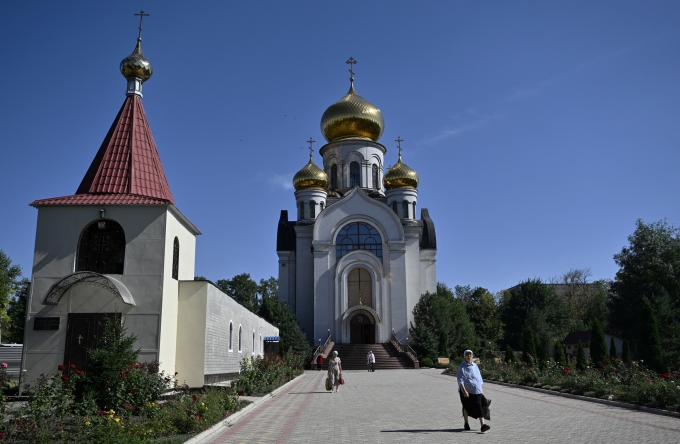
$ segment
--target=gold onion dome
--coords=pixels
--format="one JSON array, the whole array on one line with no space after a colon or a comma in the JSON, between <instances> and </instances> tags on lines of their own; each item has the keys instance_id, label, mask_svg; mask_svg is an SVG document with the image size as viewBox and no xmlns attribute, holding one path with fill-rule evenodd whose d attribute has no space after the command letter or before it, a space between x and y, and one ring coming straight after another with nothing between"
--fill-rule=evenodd
<instances>
[{"instance_id":1,"label":"gold onion dome","mask_svg":"<svg viewBox=\"0 0 680 444\"><path fill-rule=\"evenodd\" d=\"M136 46L132 53L121 61L120 66L120 71L125 78L139 77L144 81L146 81L153 75L153 69L151 64L144 56L141 49L141 38L138 38Z\"/></svg>"},{"instance_id":2,"label":"gold onion dome","mask_svg":"<svg viewBox=\"0 0 680 444\"><path fill-rule=\"evenodd\" d=\"M354 89L353 84L351 84L349 91L345 96L327 108L321 119L321 130L326 140L330 142L343 138L352 137L364 137L376 141L381 137L384 127L384 120L380 109L357 94Z\"/></svg>"},{"instance_id":3,"label":"gold onion dome","mask_svg":"<svg viewBox=\"0 0 680 444\"><path fill-rule=\"evenodd\" d=\"M397 164L391 167L387 173L383 176L383 184L386 189L389 190L397 188L417 188L419 183L419 177L415 170L414 170L404 163L403 163L400 154Z\"/></svg>"},{"instance_id":4,"label":"gold onion dome","mask_svg":"<svg viewBox=\"0 0 680 444\"><path fill-rule=\"evenodd\" d=\"M307 189L316 189L325 190L328 186L328 178L325 172L315 165L310 154L310 161L302 169L297 172L293 178L293 184L296 191Z\"/></svg>"}]
</instances>

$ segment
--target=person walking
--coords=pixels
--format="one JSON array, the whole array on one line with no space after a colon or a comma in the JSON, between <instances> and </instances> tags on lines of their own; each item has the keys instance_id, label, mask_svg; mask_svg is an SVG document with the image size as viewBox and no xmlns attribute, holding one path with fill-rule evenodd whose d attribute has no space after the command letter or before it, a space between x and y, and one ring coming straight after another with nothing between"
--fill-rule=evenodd
<instances>
[{"instance_id":1,"label":"person walking","mask_svg":"<svg viewBox=\"0 0 680 444\"><path fill-rule=\"evenodd\" d=\"M483 393L482 387L483 381L478 367L473 361L473 352L470 350L465 350L464 355L464 360L460 365L457 374L457 380L459 388L459 395L463 407L464 425L464 430L471 430L468 421L469 416L479 420L481 425L481 432L485 432L491 428L484 422Z\"/></svg>"},{"instance_id":2,"label":"person walking","mask_svg":"<svg viewBox=\"0 0 680 444\"><path fill-rule=\"evenodd\" d=\"M332 356L329 360L328 365L328 377L331 382L331 391L337 393L339 390L340 380L342 377L342 370L341 361L338 355L338 351L333 351Z\"/></svg>"},{"instance_id":3,"label":"person walking","mask_svg":"<svg viewBox=\"0 0 680 444\"><path fill-rule=\"evenodd\" d=\"M372 351L370 351L368 357L368 361L369 371L371 372L375 372L375 356Z\"/></svg>"},{"instance_id":4,"label":"person walking","mask_svg":"<svg viewBox=\"0 0 680 444\"><path fill-rule=\"evenodd\" d=\"M316 361L317 367L317 371L318 371L322 370L324 359L322 354L319 354Z\"/></svg>"}]
</instances>

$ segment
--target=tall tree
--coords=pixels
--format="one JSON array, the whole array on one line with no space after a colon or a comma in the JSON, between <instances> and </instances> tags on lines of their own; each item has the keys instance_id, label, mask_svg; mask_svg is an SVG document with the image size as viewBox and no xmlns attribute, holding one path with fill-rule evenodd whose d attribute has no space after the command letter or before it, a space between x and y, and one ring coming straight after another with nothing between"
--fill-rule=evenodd
<instances>
[{"instance_id":1,"label":"tall tree","mask_svg":"<svg viewBox=\"0 0 680 444\"><path fill-rule=\"evenodd\" d=\"M2 341L6 343L23 343L24 333L24 327L26 319L26 313L28 294L30 287L30 280L25 278L20 281L14 297L10 300L7 312L9 321L2 335Z\"/></svg>"},{"instance_id":2,"label":"tall tree","mask_svg":"<svg viewBox=\"0 0 680 444\"><path fill-rule=\"evenodd\" d=\"M628 237L629 244L613 257L616 263L620 268L611 286L610 295L611 324L615 332L624 337L630 339L634 350L642 351L640 314L643 309L643 300L648 300L653 308L666 357L672 368L680 367L680 229L664 221L646 224L642 220L638 220L633 234Z\"/></svg>"},{"instance_id":3,"label":"tall tree","mask_svg":"<svg viewBox=\"0 0 680 444\"><path fill-rule=\"evenodd\" d=\"M521 283L505 292L501 306L501 318L505 326L505 340L512 346L517 348L521 347L523 332L527 327L531 327L533 334L544 344L553 343L555 339L562 337L567 334L571 319L571 312L566 303L556 296L551 288L539 279L529 279Z\"/></svg>"},{"instance_id":4,"label":"tall tree","mask_svg":"<svg viewBox=\"0 0 680 444\"><path fill-rule=\"evenodd\" d=\"M644 300L640 320L639 355L647 367L658 372L664 372L665 370L663 351L656 318L652 307L648 300Z\"/></svg>"},{"instance_id":5,"label":"tall tree","mask_svg":"<svg viewBox=\"0 0 680 444\"><path fill-rule=\"evenodd\" d=\"M598 319L594 318L592 324L590 346L590 351L591 359L596 367L600 368L609 363L609 359L607 347L603 329Z\"/></svg>"},{"instance_id":6,"label":"tall tree","mask_svg":"<svg viewBox=\"0 0 680 444\"><path fill-rule=\"evenodd\" d=\"M455 286L454 293L457 298L463 301L467 313L470 320L473 324L478 338L486 343L491 342L491 346L495 346L497 342L503 337L503 329L499 310L494 295L484 288L476 286L473 290L470 286Z\"/></svg>"},{"instance_id":7,"label":"tall tree","mask_svg":"<svg viewBox=\"0 0 680 444\"><path fill-rule=\"evenodd\" d=\"M10 319L6 311L11 298L15 294L19 287L19 279L22 273L19 265L12 265L10 258L5 254L3 250L0 250L0 340L10 324Z\"/></svg>"},{"instance_id":8,"label":"tall tree","mask_svg":"<svg viewBox=\"0 0 680 444\"><path fill-rule=\"evenodd\" d=\"M592 274L589 268L572 269L558 277L550 279L550 283L554 285L555 292L567 305L571 309L572 319L571 331L587 330L594 318L599 318L605 330L608 326L609 309L608 304L608 292L611 282L607 280L589 281Z\"/></svg>"},{"instance_id":9,"label":"tall tree","mask_svg":"<svg viewBox=\"0 0 680 444\"><path fill-rule=\"evenodd\" d=\"M524 331L523 335L522 346L522 361L528 363L534 362L537 358L536 347L533 333L531 328L527 327Z\"/></svg>"},{"instance_id":10,"label":"tall tree","mask_svg":"<svg viewBox=\"0 0 680 444\"><path fill-rule=\"evenodd\" d=\"M469 319L463 302L455 297L451 289L442 283L438 283L436 293L424 293L414 308L413 312L414 318L409 330L409 334L412 339L412 345L417 352L425 357L438 358L427 354L433 352L431 348L431 339L435 338L437 345L436 352L441 353L446 357L455 359L462 355L463 351L468 348L473 349L477 348L478 341L475 334L474 327Z\"/></svg>"},{"instance_id":11,"label":"tall tree","mask_svg":"<svg viewBox=\"0 0 680 444\"><path fill-rule=\"evenodd\" d=\"M259 288L257 283L253 280L251 278L249 273L242 273L228 280L221 279L216 282L216 286L236 300L247 309L253 312L257 312L259 304L258 297L258 292Z\"/></svg>"},{"instance_id":12,"label":"tall tree","mask_svg":"<svg viewBox=\"0 0 680 444\"><path fill-rule=\"evenodd\" d=\"M616 345L616 343L613 336L612 336L610 340L610 344L609 353L610 358L618 358L618 351Z\"/></svg>"},{"instance_id":13,"label":"tall tree","mask_svg":"<svg viewBox=\"0 0 680 444\"><path fill-rule=\"evenodd\" d=\"M627 364L632 364L632 355L629 343L627 340L623 340L622 353L622 361Z\"/></svg>"}]
</instances>

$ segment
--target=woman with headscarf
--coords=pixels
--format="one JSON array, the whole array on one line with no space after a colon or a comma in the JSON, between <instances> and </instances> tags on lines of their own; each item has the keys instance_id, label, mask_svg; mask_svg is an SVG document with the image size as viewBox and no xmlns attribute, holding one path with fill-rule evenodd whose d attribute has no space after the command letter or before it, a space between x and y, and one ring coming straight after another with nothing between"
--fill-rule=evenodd
<instances>
[{"instance_id":1,"label":"woman with headscarf","mask_svg":"<svg viewBox=\"0 0 680 444\"><path fill-rule=\"evenodd\" d=\"M328 377L331 382L331 392L335 391L337 393L339 389L340 381L342 374L342 370L341 361L338 355L338 351L333 351L332 356L329 360L328 365Z\"/></svg>"},{"instance_id":2,"label":"woman with headscarf","mask_svg":"<svg viewBox=\"0 0 680 444\"><path fill-rule=\"evenodd\" d=\"M483 392L482 387L483 381L478 367L473 361L473 352L470 350L465 350L464 355L464 360L460 365L457 374L457 378L461 402L463 406L464 426L464 430L470 430L468 419L469 416L479 419L481 426L481 433L489 430L490 426L484 423L484 411L482 401Z\"/></svg>"}]
</instances>

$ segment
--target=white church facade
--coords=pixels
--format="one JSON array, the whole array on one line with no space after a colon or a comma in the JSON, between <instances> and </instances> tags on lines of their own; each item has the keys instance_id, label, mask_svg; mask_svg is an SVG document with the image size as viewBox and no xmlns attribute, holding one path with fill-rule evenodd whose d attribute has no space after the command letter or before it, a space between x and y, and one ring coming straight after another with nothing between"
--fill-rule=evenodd
<instances>
[{"instance_id":1,"label":"white church facade","mask_svg":"<svg viewBox=\"0 0 680 444\"><path fill-rule=\"evenodd\" d=\"M176 207L142 104L142 84L152 76L152 67L142 54L140 37L135 50L121 62L121 71L128 83L125 101L75 194L61 197L37 200L31 203L38 211L36 238L22 360L23 382L34 381L41 373L54 374L59 364L87 366L87 352L97 341L103 316L116 316L123 319L129 332L136 335L142 361L159 361L161 369L192 386L224 380L239 372L239 364L244 356L263 354L264 338L278 336L278 329L243 307L208 281L194 281L196 238L201 233Z\"/></svg>"},{"instance_id":2,"label":"white church facade","mask_svg":"<svg viewBox=\"0 0 680 444\"><path fill-rule=\"evenodd\" d=\"M397 139L399 152L397 163L384 173L386 148L378 142L384 130L382 111L356 93L351 75L349 92L324 112L321 121L321 130L328 143L318 150L323 160L323 168L317 167L312 158L310 138L310 160L293 178L296 203L296 220L290 220L287 210L281 211L277 235L277 252L279 260L279 297L290 305L311 344L326 340L329 333L335 343L346 344L390 343L393 332L399 342L405 342L413 316L412 311L422 294L436 291L436 236L433 222L427 209L421 209L421 217L417 220L418 174L401 160L401 139Z\"/></svg>"}]
</instances>

